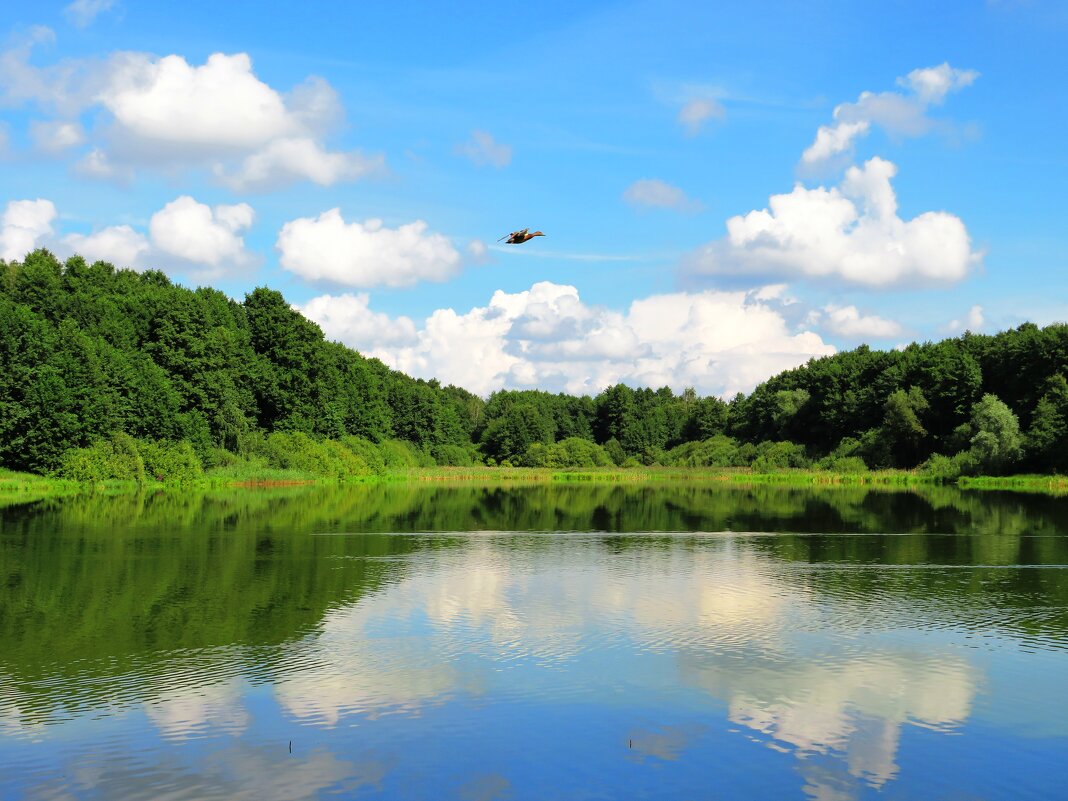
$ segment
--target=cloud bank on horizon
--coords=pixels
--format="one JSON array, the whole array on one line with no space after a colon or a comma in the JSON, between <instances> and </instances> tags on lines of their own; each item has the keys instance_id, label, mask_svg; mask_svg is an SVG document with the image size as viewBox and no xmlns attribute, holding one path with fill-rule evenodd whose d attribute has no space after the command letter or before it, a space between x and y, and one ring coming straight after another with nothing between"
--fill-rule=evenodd
<instances>
[{"instance_id":1,"label":"cloud bank on horizon","mask_svg":"<svg viewBox=\"0 0 1068 801\"><path fill-rule=\"evenodd\" d=\"M402 116L402 106L359 100L364 86L337 74L287 73L269 56L248 51L157 55L133 48L56 57L57 33L27 20L0 55L0 115L9 160L44 175L35 192L0 197L0 258L15 261L37 246L139 269L160 268L184 280L222 282L236 295L259 283L277 283L325 333L398 369L486 394L505 387L593 393L617 382L730 396L781 370L862 342L888 346L922 332L975 330L990 324L989 304L960 300L919 328L901 297L943 292L983 273L987 242L940 200L924 209L906 152L891 160L877 151L928 136L941 148L963 128L942 110L980 81L979 71L943 61L900 74L891 90L853 92L804 138L794 137L795 173L769 174L765 207L742 206L685 174L686 160L754 112L776 104L724 90L691 93L670 109L652 99L663 134L678 152L656 155L605 146L550 127L543 97L523 98L533 108L526 117L510 105L497 116L443 115L440 135L427 129L405 149L364 131L376 114ZM555 203L579 221L584 213L616 222L589 230L560 217L549 235L569 250L580 235L605 249L589 279L558 257L520 277L504 271L513 258L486 246L467 219L534 215ZM65 18L76 30L119 24L114 2L80 0L66 7ZM550 165L559 152L595 153L615 183L583 177L579 161L568 161L563 183ZM664 228L648 241L674 243L673 255L648 258L610 249L617 238L638 252L645 230ZM72 190L106 193L117 212L109 221ZM505 186L511 207L498 211L477 189ZM447 105L448 91L420 88L425 103Z\"/></svg>"}]
</instances>

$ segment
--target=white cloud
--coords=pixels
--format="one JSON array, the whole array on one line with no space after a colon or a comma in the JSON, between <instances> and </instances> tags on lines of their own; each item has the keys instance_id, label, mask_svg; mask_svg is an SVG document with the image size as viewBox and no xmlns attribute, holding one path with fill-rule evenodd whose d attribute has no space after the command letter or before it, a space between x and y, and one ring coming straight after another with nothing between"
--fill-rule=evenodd
<instances>
[{"instance_id":1,"label":"white cloud","mask_svg":"<svg viewBox=\"0 0 1068 801\"><path fill-rule=\"evenodd\" d=\"M198 202L189 196L180 196L166 205L151 218L149 228L153 246L159 251L187 262L212 268L231 266L245 266L252 258L245 249L243 239L237 234L251 226L254 218L254 211L248 204L220 205L213 208Z\"/></svg>"},{"instance_id":2,"label":"white cloud","mask_svg":"<svg viewBox=\"0 0 1068 801\"><path fill-rule=\"evenodd\" d=\"M406 317L395 321L400 327L392 327L375 315L360 296L341 304L353 321L329 324L342 341L409 374L454 383L482 395L503 387L560 390L575 393L594 393L619 381L644 386L696 387L701 393L728 396L751 388L774 373L836 351L813 332L793 333L773 303L745 292L674 293L635 300L625 313L585 305L574 287L542 281L519 293L495 292L487 305L459 313L452 309L437 309L413 332ZM301 310L317 323L331 318L307 306ZM378 332L392 332L388 342Z\"/></svg>"},{"instance_id":3,"label":"white cloud","mask_svg":"<svg viewBox=\"0 0 1068 801\"><path fill-rule=\"evenodd\" d=\"M324 295L313 298L306 303L295 307L307 318L315 321L322 328L327 339L350 343L382 345L409 344L416 340L416 328L411 319L404 316L392 318L386 314L372 311L369 307L369 296L365 293L346 293L339 295Z\"/></svg>"},{"instance_id":4,"label":"white cloud","mask_svg":"<svg viewBox=\"0 0 1068 801\"><path fill-rule=\"evenodd\" d=\"M712 99L706 98L692 99L680 109L677 119L689 136L695 136L700 132L707 120L712 119L720 119L724 116L725 112L721 104Z\"/></svg>"},{"instance_id":5,"label":"white cloud","mask_svg":"<svg viewBox=\"0 0 1068 801\"><path fill-rule=\"evenodd\" d=\"M897 337L903 333L903 328L897 322L873 315L861 315L858 309L853 305L841 307L830 305L825 308L826 316L826 326L832 333L851 338L874 338L878 339Z\"/></svg>"},{"instance_id":6,"label":"white cloud","mask_svg":"<svg viewBox=\"0 0 1068 801\"><path fill-rule=\"evenodd\" d=\"M229 148L244 150L260 147L276 138L301 133L301 125L288 113L281 95L253 75L251 60L247 54L212 54L201 67L190 65L182 56L172 55L157 59L145 54L127 53L115 58L110 79L98 96L98 100L113 116L120 131L134 141L183 148Z\"/></svg>"},{"instance_id":7,"label":"white cloud","mask_svg":"<svg viewBox=\"0 0 1068 801\"><path fill-rule=\"evenodd\" d=\"M52 223L57 215L56 208L51 201L43 199L9 201L0 217L0 259L11 261L22 259L25 255L35 249L42 241L53 233Z\"/></svg>"},{"instance_id":8,"label":"white cloud","mask_svg":"<svg viewBox=\"0 0 1068 801\"><path fill-rule=\"evenodd\" d=\"M64 8L64 15L70 23L80 28L86 27L92 23L99 14L112 8L116 0L75 0Z\"/></svg>"},{"instance_id":9,"label":"white cloud","mask_svg":"<svg viewBox=\"0 0 1068 801\"><path fill-rule=\"evenodd\" d=\"M700 207L700 203L688 197L683 190L660 179L640 179L631 184L623 193L623 199L635 207L647 207L673 209L679 211L691 211L696 210Z\"/></svg>"},{"instance_id":10,"label":"white cloud","mask_svg":"<svg viewBox=\"0 0 1068 801\"><path fill-rule=\"evenodd\" d=\"M41 68L32 65L29 60L33 49L38 46L52 44L55 40L55 32L45 26L33 26L21 40L7 50L0 52L0 106L17 106L30 101L51 109L58 109L64 114L75 113L84 107L85 99L82 87L85 82L79 75L79 70L67 62Z\"/></svg>"},{"instance_id":11,"label":"white cloud","mask_svg":"<svg viewBox=\"0 0 1068 801\"><path fill-rule=\"evenodd\" d=\"M489 259L489 249L486 243L477 239L470 240L466 247L468 258L475 263L483 263Z\"/></svg>"},{"instance_id":12,"label":"white cloud","mask_svg":"<svg viewBox=\"0 0 1068 801\"><path fill-rule=\"evenodd\" d=\"M250 227L254 218L253 208L246 204L207 206L188 196L179 196L151 217L148 236L128 225L108 226L88 234L72 233L61 235L52 226L58 216L55 204L45 199L10 201L0 217L0 258L10 261L22 258L37 247L50 247L62 256L76 253L91 262L99 260L108 261L118 267L140 269L150 266L173 270L194 277L216 277L225 269L248 267L255 259L246 249L240 233Z\"/></svg>"},{"instance_id":13,"label":"white cloud","mask_svg":"<svg viewBox=\"0 0 1068 801\"><path fill-rule=\"evenodd\" d=\"M496 142L493 136L486 131L474 130L469 140L457 146L455 151L478 165L489 165L499 168L506 167L512 160L512 150L511 146Z\"/></svg>"},{"instance_id":14,"label":"white cloud","mask_svg":"<svg viewBox=\"0 0 1068 801\"><path fill-rule=\"evenodd\" d=\"M897 201L891 182L897 166L876 156L861 167L851 167L839 187L807 189L798 183L790 193L771 196L768 208L733 217L727 221L727 237L705 246L690 259L689 269L696 274L729 274L761 277L772 275L839 280L872 287L917 283L950 283L961 280L981 257L972 251L968 233L961 219L944 211L927 211L908 221L897 216Z\"/></svg>"},{"instance_id":15,"label":"white cloud","mask_svg":"<svg viewBox=\"0 0 1068 801\"><path fill-rule=\"evenodd\" d=\"M320 213L319 218L299 218L286 223L280 231L276 245L281 254L280 263L286 269L312 281L328 281L353 287L408 286L420 281L444 281L458 273L462 258L446 236L428 231L427 223L419 220L391 229L377 219L346 223L338 208Z\"/></svg>"},{"instance_id":16,"label":"white cloud","mask_svg":"<svg viewBox=\"0 0 1068 801\"><path fill-rule=\"evenodd\" d=\"M143 260L150 250L150 245L145 236L126 225L108 227L88 235L76 234L67 235L63 241L71 251L80 255L90 262L105 261L121 268L142 266Z\"/></svg>"},{"instance_id":17,"label":"white cloud","mask_svg":"<svg viewBox=\"0 0 1068 801\"><path fill-rule=\"evenodd\" d=\"M338 95L326 81L313 76L285 95L261 80L255 73L247 53L214 53L201 65L192 64L180 55L157 56L133 52L115 52L105 60L71 59L40 68L30 63L31 48L54 37L49 29L39 29L24 43L0 54L0 103L15 105L30 102L59 113L63 119L45 123L56 127L88 110L104 110L91 158L77 166L81 175L111 179L120 173L128 177L135 165L171 170L177 167L208 168L223 182L239 190L274 188L301 178L325 185L361 178L383 166L383 156L330 151L321 139L343 117Z\"/></svg>"},{"instance_id":18,"label":"white cloud","mask_svg":"<svg viewBox=\"0 0 1068 801\"><path fill-rule=\"evenodd\" d=\"M50 153L56 153L81 144L85 141L85 134L80 124L76 122L57 120L51 121L35 121L30 124L30 134L38 150Z\"/></svg>"},{"instance_id":19,"label":"white cloud","mask_svg":"<svg viewBox=\"0 0 1068 801\"><path fill-rule=\"evenodd\" d=\"M855 140L868 133L873 125L878 126L895 136L915 137L930 132L938 123L926 115L930 106L941 104L948 93L969 86L979 75L978 71L954 69L947 63L934 67L916 69L896 82L910 91L910 95L894 92L875 93L863 91L855 103L842 103L833 110L834 125L820 127L815 140L802 154L802 164L808 167L819 166L832 160L837 155L851 153Z\"/></svg>"},{"instance_id":20,"label":"white cloud","mask_svg":"<svg viewBox=\"0 0 1068 801\"><path fill-rule=\"evenodd\" d=\"M384 158L380 155L365 157L359 153L328 152L312 139L304 137L279 139L271 142L261 150L245 158L237 171L230 173L221 165L217 165L215 172L222 182L236 191L259 190L273 188L301 179L306 179L322 186L329 186L341 181L352 181L381 170L384 166Z\"/></svg>"},{"instance_id":21,"label":"white cloud","mask_svg":"<svg viewBox=\"0 0 1068 801\"><path fill-rule=\"evenodd\" d=\"M74 172L84 177L99 180L113 181L120 184L128 183L133 177L133 171L129 167L117 165L112 162L106 152L98 148L94 148L74 165Z\"/></svg>"},{"instance_id":22,"label":"white cloud","mask_svg":"<svg viewBox=\"0 0 1068 801\"><path fill-rule=\"evenodd\" d=\"M973 304L965 318L952 320L945 329L950 333L961 333L965 331L976 332L981 330L985 322L984 311L982 306Z\"/></svg>"},{"instance_id":23,"label":"white cloud","mask_svg":"<svg viewBox=\"0 0 1068 801\"><path fill-rule=\"evenodd\" d=\"M912 89L923 102L934 104L940 104L949 92L959 90L972 84L979 75L978 71L953 68L946 62L935 67L915 69L903 78L898 78L898 84Z\"/></svg>"},{"instance_id":24,"label":"white cloud","mask_svg":"<svg viewBox=\"0 0 1068 801\"><path fill-rule=\"evenodd\" d=\"M822 126L818 129L815 141L802 153L802 161L808 163L814 163L828 160L851 149L854 138L867 133L870 127L870 123L866 119L851 123L840 123L834 126Z\"/></svg>"}]
</instances>

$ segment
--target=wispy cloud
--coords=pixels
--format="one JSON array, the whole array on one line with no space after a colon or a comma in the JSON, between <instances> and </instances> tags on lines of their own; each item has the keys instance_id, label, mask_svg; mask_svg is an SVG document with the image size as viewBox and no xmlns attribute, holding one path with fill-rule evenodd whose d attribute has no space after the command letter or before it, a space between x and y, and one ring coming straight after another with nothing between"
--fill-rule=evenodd
<instances>
[{"instance_id":1,"label":"wispy cloud","mask_svg":"<svg viewBox=\"0 0 1068 801\"><path fill-rule=\"evenodd\" d=\"M115 0L75 0L64 8L64 15L71 24L79 28L84 28L90 25L100 13L107 11L115 6Z\"/></svg>"},{"instance_id":2,"label":"wispy cloud","mask_svg":"<svg viewBox=\"0 0 1068 801\"><path fill-rule=\"evenodd\" d=\"M581 253L550 251L539 249L519 249L523 246L490 245L488 249L495 252L512 254L520 257L572 261L597 262L633 262L670 259L675 258L680 254L675 253L647 254L623 254Z\"/></svg>"},{"instance_id":3,"label":"wispy cloud","mask_svg":"<svg viewBox=\"0 0 1068 801\"><path fill-rule=\"evenodd\" d=\"M512 157L512 150L511 146L497 142L490 133L479 130L473 131L469 140L456 146L456 152L465 157L477 165L487 165L502 168L510 164Z\"/></svg>"}]
</instances>

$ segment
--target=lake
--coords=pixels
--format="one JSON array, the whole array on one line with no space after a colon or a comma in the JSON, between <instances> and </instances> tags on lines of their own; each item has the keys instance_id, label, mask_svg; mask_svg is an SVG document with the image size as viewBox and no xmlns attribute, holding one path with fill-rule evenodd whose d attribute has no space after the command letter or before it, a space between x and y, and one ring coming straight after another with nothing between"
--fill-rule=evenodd
<instances>
[{"instance_id":1,"label":"lake","mask_svg":"<svg viewBox=\"0 0 1068 801\"><path fill-rule=\"evenodd\" d=\"M714 483L475 485L428 482L87 496L28 504L0 501L0 798L7 799L757 799L1068 799L1068 499L1023 493L732 486Z\"/></svg>"}]
</instances>

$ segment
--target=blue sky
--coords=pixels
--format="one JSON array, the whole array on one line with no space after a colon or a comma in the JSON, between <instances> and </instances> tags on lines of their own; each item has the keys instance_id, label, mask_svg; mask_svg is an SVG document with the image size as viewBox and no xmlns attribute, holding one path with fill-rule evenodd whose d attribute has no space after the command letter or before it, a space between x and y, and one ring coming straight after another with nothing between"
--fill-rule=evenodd
<instances>
[{"instance_id":1,"label":"blue sky","mask_svg":"<svg viewBox=\"0 0 1068 801\"><path fill-rule=\"evenodd\" d=\"M1068 265L1064 202L1068 7L1059 2L805 3L706 4L678 2L519 4L184 3L78 2L6 4L0 9L0 257L17 258L34 245L169 273L180 283L213 285L238 298L260 284L278 288L331 336L413 374L456 382L482 394L504 386L592 393L615 381L729 395L807 358L868 343L875 347L1068 318L1063 275ZM548 234L520 247L496 245L497 237L525 226Z\"/></svg>"}]
</instances>

